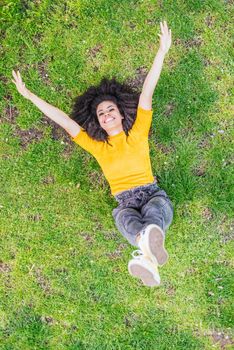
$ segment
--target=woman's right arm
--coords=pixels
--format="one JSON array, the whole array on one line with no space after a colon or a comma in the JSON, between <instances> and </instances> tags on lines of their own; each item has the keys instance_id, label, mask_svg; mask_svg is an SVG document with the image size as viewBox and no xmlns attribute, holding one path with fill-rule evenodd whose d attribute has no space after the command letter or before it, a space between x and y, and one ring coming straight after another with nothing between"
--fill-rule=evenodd
<instances>
[{"instance_id":1,"label":"woman's right arm","mask_svg":"<svg viewBox=\"0 0 234 350\"><path fill-rule=\"evenodd\" d=\"M72 137L75 137L80 131L80 126L65 113L59 109L49 104L28 90L22 80L19 71L16 73L13 69L12 74L14 78L15 79L11 81L15 84L17 89L20 94L29 100L42 111L45 115L51 119L66 130Z\"/></svg>"}]
</instances>

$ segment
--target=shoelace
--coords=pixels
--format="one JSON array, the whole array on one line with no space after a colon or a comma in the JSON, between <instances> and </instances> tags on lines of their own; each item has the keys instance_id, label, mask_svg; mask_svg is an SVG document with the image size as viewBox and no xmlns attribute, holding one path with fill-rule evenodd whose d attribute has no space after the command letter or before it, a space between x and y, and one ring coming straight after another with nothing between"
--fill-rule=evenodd
<instances>
[{"instance_id":1,"label":"shoelace","mask_svg":"<svg viewBox=\"0 0 234 350\"><path fill-rule=\"evenodd\" d=\"M151 259L150 259L139 249L135 250L131 253L131 254L133 258L136 258L141 256L145 256L146 259L148 259L152 262L154 261L151 261ZM157 268L158 264L159 263L154 263ZM138 254L138 255L135 254L139 253Z\"/></svg>"},{"instance_id":2,"label":"shoelace","mask_svg":"<svg viewBox=\"0 0 234 350\"><path fill-rule=\"evenodd\" d=\"M133 258L137 258L136 257L144 255L144 253L139 249L135 250L134 250L131 254ZM135 254L138 253L138 255Z\"/></svg>"},{"instance_id":3,"label":"shoelace","mask_svg":"<svg viewBox=\"0 0 234 350\"><path fill-rule=\"evenodd\" d=\"M148 257L144 255L144 253L140 250L134 250L131 254L133 258L135 258L141 256L145 256L146 259L150 259ZM158 264L157 264L155 264L155 268L158 273L157 265L158 267ZM138 254L138 255L135 254L139 253ZM152 262L151 259L150 261Z\"/></svg>"}]
</instances>

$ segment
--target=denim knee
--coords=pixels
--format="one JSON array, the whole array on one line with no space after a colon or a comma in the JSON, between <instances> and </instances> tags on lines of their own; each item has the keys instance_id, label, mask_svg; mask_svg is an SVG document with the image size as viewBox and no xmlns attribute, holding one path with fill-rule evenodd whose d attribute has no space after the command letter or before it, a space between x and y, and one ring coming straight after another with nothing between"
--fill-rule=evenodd
<instances>
[{"instance_id":1,"label":"denim knee","mask_svg":"<svg viewBox=\"0 0 234 350\"><path fill-rule=\"evenodd\" d=\"M162 209L165 223L165 231L166 231L172 222L173 219L174 211L171 201L167 201L163 207Z\"/></svg>"},{"instance_id":2,"label":"denim knee","mask_svg":"<svg viewBox=\"0 0 234 350\"><path fill-rule=\"evenodd\" d=\"M156 224L162 228L164 232L167 230L172 221L173 217L173 207L171 202L169 198L164 196L156 196L152 198L142 207L141 211L142 215L142 216L148 224L152 223Z\"/></svg>"}]
</instances>

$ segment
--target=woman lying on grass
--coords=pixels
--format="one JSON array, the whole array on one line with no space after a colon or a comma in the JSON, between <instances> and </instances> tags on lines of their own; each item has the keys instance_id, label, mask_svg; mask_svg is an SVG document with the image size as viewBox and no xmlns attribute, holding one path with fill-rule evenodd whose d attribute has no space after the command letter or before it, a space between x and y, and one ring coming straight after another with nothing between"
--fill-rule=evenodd
<instances>
[{"instance_id":1,"label":"woman lying on grass","mask_svg":"<svg viewBox=\"0 0 234 350\"><path fill-rule=\"evenodd\" d=\"M28 90L22 80L18 70L17 74L13 71L14 82L20 94L32 102L46 115L66 130L70 136L72 140L94 156L100 165L111 189L111 193L118 202L118 207L114 209L112 213L117 227L121 233L131 245L139 248L132 253L132 258L127 265L130 274L141 279L144 285L153 287L160 284L160 279L158 267L166 263L168 256L164 246L165 234L173 219L173 207L165 191L158 186L152 172L149 154L148 135L152 119L152 97L162 69L164 58L171 45L171 32L168 28L166 21L160 24L161 29L160 40L160 47L154 60L153 65L146 78L140 95L134 92L129 86L117 82L114 78L110 80L104 78L98 86L91 86L83 95L76 97L71 117L41 99Z\"/></svg>"}]
</instances>

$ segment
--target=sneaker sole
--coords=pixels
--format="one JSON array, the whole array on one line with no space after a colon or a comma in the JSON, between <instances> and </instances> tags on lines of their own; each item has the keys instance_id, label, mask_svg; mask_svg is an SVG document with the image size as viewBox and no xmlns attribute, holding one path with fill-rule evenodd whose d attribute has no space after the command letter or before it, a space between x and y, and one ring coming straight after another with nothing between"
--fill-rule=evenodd
<instances>
[{"instance_id":1,"label":"sneaker sole","mask_svg":"<svg viewBox=\"0 0 234 350\"><path fill-rule=\"evenodd\" d=\"M152 286L157 286L161 283L154 279L153 275L149 270L142 266L137 264L133 264L128 267L129 273L133 276L141 279L144 285L154 287Z\"/></svg>"},{"instance_id":2,"label":"sneaker sole","mask_svg":"<svg viewBox=\"0 0 234 350\"><path fill-rule=\"evenodd\" d=\"M157 261L159 265L163 265L167 262L168 258L168 254L164 246L164 236L160 228L158 228L155 227L151 229L149 233L149 249L151 254L156 257Z\"/></svg>"}]
</instances>

